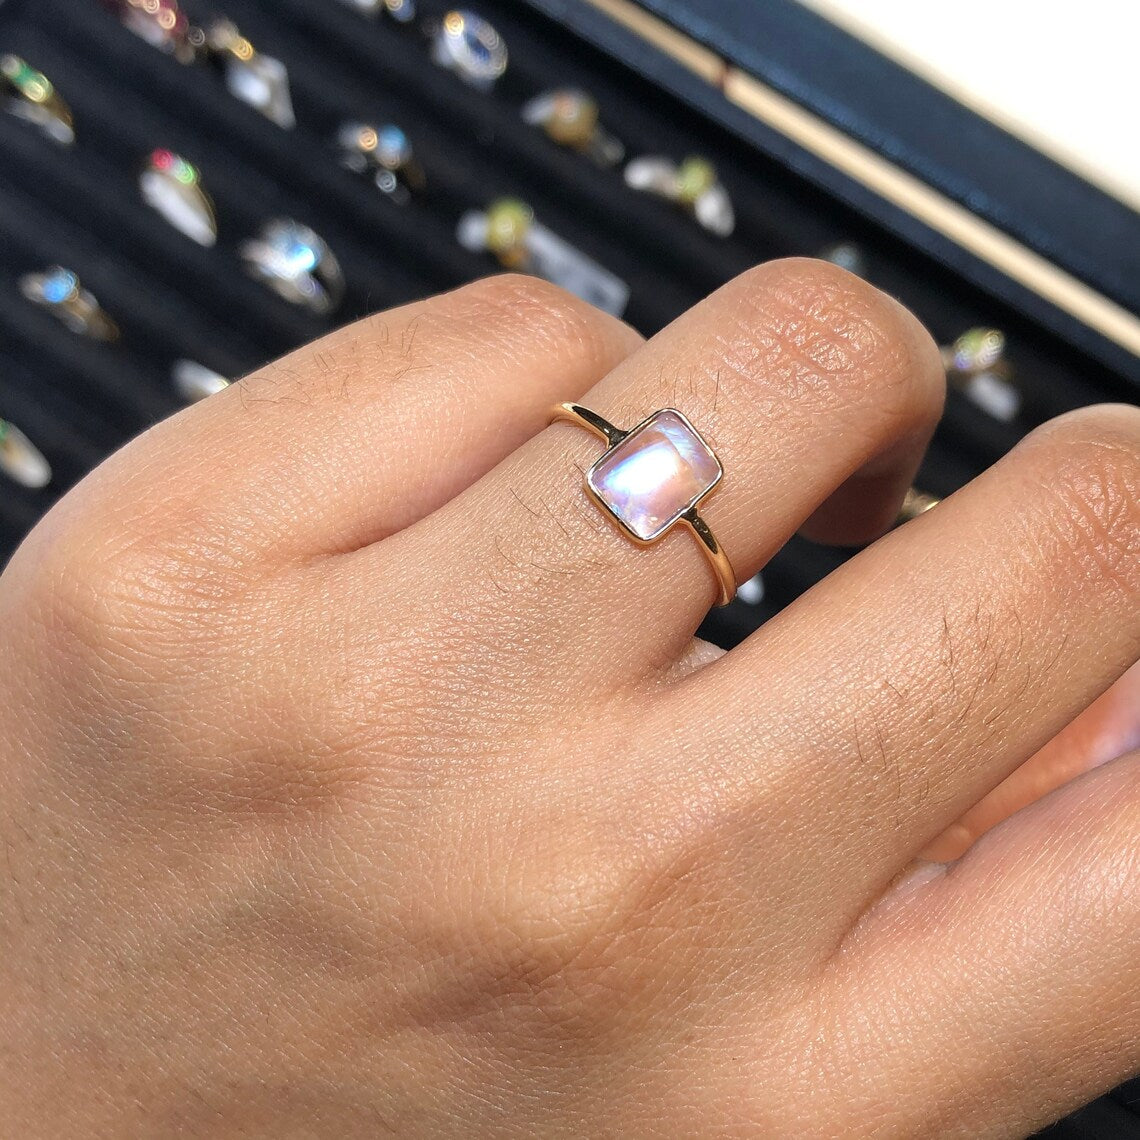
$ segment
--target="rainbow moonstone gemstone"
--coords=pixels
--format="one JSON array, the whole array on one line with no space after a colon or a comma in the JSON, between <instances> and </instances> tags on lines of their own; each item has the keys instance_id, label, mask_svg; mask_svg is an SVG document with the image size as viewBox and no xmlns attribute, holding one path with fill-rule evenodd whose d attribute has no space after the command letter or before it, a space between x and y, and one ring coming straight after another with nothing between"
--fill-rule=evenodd
<instances>
[{"instance_id":1,"label":"rainbow moonstone gemstone","mask_svg":"<svg viewBox=\"0 0 1140 1140\"><path fill-rule=\"evenodd\" d=\"M724 472L718 458L690 422L680 412L669 408L655 412L595 461L587 474L587 484L595 496L633 537L648 543L660 537L716 485Z\"/></svg>"}]
</instances>

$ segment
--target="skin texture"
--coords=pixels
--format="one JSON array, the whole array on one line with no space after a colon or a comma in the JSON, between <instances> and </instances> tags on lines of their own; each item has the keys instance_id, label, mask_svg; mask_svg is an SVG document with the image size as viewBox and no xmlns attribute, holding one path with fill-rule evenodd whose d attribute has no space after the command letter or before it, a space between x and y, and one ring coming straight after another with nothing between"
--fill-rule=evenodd
<instances>
[{"instance_id":1,"label":"skin texture","mask_svg":"<svg viewBox=\"0 0 1140 1140\"><path fill-rule=\"evenodd\" d=\"M921 855L922 859L946 862L959 858L979 836L1016 811L1081 774L1140 747L1140 667L1135 665L1106 693L940 836Z\"/></svg>"},{"instance_id":2,"label":"skin texture","mask_svg":"<svg viewBox=\"0 0 1140 1140\"><path fill-rule=\"evenodd\" d=\"M1140 686L1134 666L1140 656L1140 409L1103 404L1054 419L939 507L886 534L943 407L938 351L912 316L864 282L820 262L763 265L732 282L650 341L543 282L504 276L371 318L299 351L147 432L72 491L35 530L0 579L0 840L0 1119L20 1138L173 1137L1020 1137L1140 1069ZM719 453L727 475L703 511L745 580L795 533L866 548L727 655L692 638L714 592L707 564L684 532L644 550L627 543L584 496L580 474L600 451L596 439L546 414L557 400L580 400L621 425L670 404L687 414Z\"/></svg>"}]
</instances>

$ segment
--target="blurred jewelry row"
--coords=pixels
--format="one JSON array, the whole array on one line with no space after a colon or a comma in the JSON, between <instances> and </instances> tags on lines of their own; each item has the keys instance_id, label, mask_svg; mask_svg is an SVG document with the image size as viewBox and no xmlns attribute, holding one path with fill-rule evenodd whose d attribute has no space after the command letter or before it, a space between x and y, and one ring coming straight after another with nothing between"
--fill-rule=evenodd
<instances>
[{"instance_id":1,"label":"blurred jewelry row","mask_svg":"<svg viewBox=\"0 0 1140 1140\"><path fill-rule=\"evenodd\" d=\"M202 29L191 25L175 0L103 0L115 10L124 24L141 37L188 65L203 60L222 64L230 92L286 129L296 125L287 72L280 60L259 53L230 20L217 19ZM710 232L724 238L734 232L735 218L731 201L711 162L695 154L677 162L663 156L643 156L628 163L623 174L628 187L672 201ZM439 21L426 24L432 61L479 91L489 91L508 68L509 53L501 34L484 18L469 9L453 9ZM522 120L543 130L552 141L584 155L600 167L613 167L625 160L626 147L600 124L597 102L587 93L572 87L543 92L522 105ZM406 136L395 127L376 128L347 122L336 138L346 165L372 175L380 189L398 201L405 201L423 173L412 162L391 157L407 147ZM412 0L341 0L348 6L370 17L386 13L402 23L410 23L416 14ZM402 139L398 148L385 147L384 134ZM364 138L372 140L370 148L359 145Z\"/></svg>"},{"instance_id":2,"label":"blurred jewelry row","mask_svg":"<svg viewBox=\"0 0 1140 1140\"><path fill-rule=\"evenodd\" d=\"M57 264L43 271L24 273L17 282L20 291L27 300L46 310L71 332L97 342L110 343L120 339L119 325L102 307L92 292L83 286L75 272ZM189 360L177 360L172 368L171 377L174 388L185 401L193 402L227 386L229 380L205 366ZM21 437L0 436L0 445L7 440L9 447L22 447ZM284 224L277 221L270 226ZM295 283L292 288L303 288ZM4 465L0 456L0 466Z\"/></svg>"},{"instance_id":3,"label":"blurred jewelry row","mask_svg":"<svg viewBox=\"0 0 1140 1140\"><path fill-rule=\"evenodd\" d=\"M53 474L50 463L40 450L22 430L9 420L0 417L0 473L20 485L33 490L43 489L50 484ZM174 362L171 371L171 378L175 390L186 403L196 402L229 386L230 381L215 371L197 362L180 358Z\"/></svg>"},{"instance_id":4,"label":"blurred jewelry row","mask_svg":"<svg viewBox=\"0 0 1140 1140\"><path fill-rule=\"evenodd\" d=\"M621 315L629 299L628 285L535 220L531 209L517 199L500 199L485 212L469 211L460 218L457 235L461 246L493 253L504 266L546 277L605 310ZM241 243L238 252L247 273L286 300L320 316L329 314L344 297L345 284L339 263L326 242L310 228L287 218L268 221L258 236ZM182 234L203 247L213 248L219 239L215 205L195 165L166 147L150 152L137 177L142 200ZM371 180L380 191L401 205L424 188L426 180L404 131L391 124L378 128L362 122L345 122L334 139L342 166ZM56 266L46 274L28 275L23 284L26 297L46 306L73 331L98 340L114 339L118 331L71 272ZM0 60L0 74L12 74L19 91L33 90L38 101L31 105L22 94L17 106L53 104L53 123L64 105L46 79L12 56ZM581 140L598 137L595 131L583 131Z\"/></svg>"},{"instance_id":5,"label":"blurred jewelry row","mask_svg":"<svg viewBox=\"0 0 1140 1140\"><path fill-rule=\"evenodd\" d=\"M296 125L288 76L283 62L259 52L229 19L215 18L199 27L188 21L177 0L102 0L132 32L184 64L209 63L221 67L229 91L283 127ZM545 276L611 312L623 313L630 290L619 278L537 221L531 208L517 199L504 198L462 215L456 232L464 247L492 254L503 266ZM313 229L289 219L273 219L238 248L245 271L286 300L320 316L332 312L344 294L344 278L334 253ZM726 237L736 228L733 204L712 163L694 154L679 161L645 154L628 161L622 174L627 187L673 202L711 233ZM398 126L349 121L331 139L342 166L370 181L391 200L403 205L427 183L406 134ZM179 155L161 148L150 155L138 178L142 199L188 238L207 248L218 243L218 224L214 205L195 167ZM602 125L597 100L578 88L554 88L529 99L521 108L521 118L557 144L579 153L602 168L624 163L627 147ZM943 351L949 382L995 418L1009 421L1019 414L1021 399L1004 356L1004 336L995 329L969 329ZM456 9L422 27L430 39L432 60L478 90L489 90L506 71L509 55L504 39L488 21L469 9ZM63 146L75 141L72 110L47 77L14 54L0 55L0 91L5 109L35 125ZM22 280L26 297L50 309L69 328L98 341L115 339L119 330L70 271L57 267ZM411 24L417 15L413 0L340 0L361 15ZM867 270L857 245L842 241L819 254L863 276Z\"/></svg>"},{"instance_id":6,"label":"blurred jewelry row","mask_svg":"<svg viewBox=\"0 0 1140 1140\"><path fill-rule=\"evenodd\" d=\"M229 92L284 129L294 128L296 121L287 69L280 59L259 52L230 19L217 17L200 27L191 23L176 0L103 0L127 29L185 65L204 63L220 68ZM467 10L454 10L431 28L432 58L439 65L454 71L473 86L488 90L507 68L507 45L487 21ZM413 0L342 0L346 5L369 17L386 13L402 24L410 24L417 12Z\"/></svg>"},{"instance_id":7,"label":"blurred jewelry row","mask_svg":"<svg viewBox=\"0 0 1140 1140\"><path fill-rule=\"evenodd\" d=\"M325 241L312 228L290 219L277 218L266 221L257 237L242 241L238 252L247 273L286 300L320 316L329 314L342 300L346 286L340 264ZM211 247L217 242L218 230L213 201L203 187L198 170L184 158L164 148L152 151L139 176L140 191L145 202L182 233L202 246Z\"/></svg>"},{"instance_id":8,"label":"blurred jewelry row","mask_svg":"<svg viewBox=\"0 0 1140 1140\"><path fill-rule=\"evenodd\" d=\"M336 309L344 295L345 284L340 264L325 241L313 229L291 219L275 218L266 222L257 236L242 242L237 250L247 273L286 300L320 317ZM202 246L211 247L217 242L218 230L213 201L203 187L198 170L184 158L164 148L152 151L139 176L140 191L145 202L175 228Z\"/></svg>"},{"instance_id":9,"label":"blurred jewelry row","mask_svg":"<svg viewBox=\"0 0 1140 1140\"><path fill-rule=\"evenodd\" d=\"M468 211L460 219L457 234L460 245L493 253L504 266L545 277L600 307L619 316L628 302L629 287L612 273L535 221L531 208L516 199L499 199L486 212ZM247 273L286 300L322 317L340 304L346 287L339 263L326 242L310 228L290 219L271 219L258 236L240 243L239 254ZM194 164L167 148L154 149L143 164L137 182L144 202L177 230L203 247L216 246L219 230L214 202ZM342 166L369 178L381 192L402 205L427 182L405 133L392 124L379 128L360 122L344 122L334 139ZM60 267L24 280L25 295L48 308L73 331L99 340L113 339L113 325L71 272ZM38 92L51 90L46 79L25 82L22 77L29 68L15 57L7 70L21 77L21 87L32 83ZM583 131L581 140L600 139L595 130Z\"/></svg>"},{"instance_id":10,"label":"blurred jewelry row","mask_svg":"<svg viewBox=\"0 0 1140 1140\"><path fill-rule=\"evenodd\" d=\"M104 0L104 4L117 14L124 26L150 44L186 65L205 64L221 71L226 87L234 97L247 104L284 129L291 129L296 123L287 71L281 60L258 52L231 20L216 17L202 27L191 24L176 0Z\"/></svg>"},{"instance_id":11,"label":"blurred jewelry row","mask_svg":"<svg viewBox=\"0 0 1140 1140\"><path fill-rule=\"evenodd\" d=\"M238 252L247 273L284 299L317 315L326 315L334 309L343 297L345 285L340 265L328 246L312 229L288 218L267 220L258 235L241 243ZM81 284L75 272L57 264L43 271L25 273L17 282L25 299L43 308L74 334L99 342L111 342L120 338L119 324L106 313L93 294ZM179 228L185 225L191 229L204 224L204 218L192 214L178 220ZM213 231L203 229L197 236L206 244L212 244Z\"/></svg>"},{"instance_id":12,"label":"blurred jewelry row","mask_svg":"<svg viewBox=\"0 0 1140 1140\"><path fill-rule=\"evenodd\" d=\"M344 167L369 176L379 189L399 204L405 203L413 192L423 191L426 180L404 131L392 124L376 127L358 122L345 122L332 139ZM215 244L217 235L212 203L202 187L197 173L191 165L168 150L156 150L141 178L144 199L185 234L206 247ZM7 111L39 127L49 138L69 146L76 138L71 110L46 76L13 54L0 55L0 96Z\"/></svg>"}]
</instances>

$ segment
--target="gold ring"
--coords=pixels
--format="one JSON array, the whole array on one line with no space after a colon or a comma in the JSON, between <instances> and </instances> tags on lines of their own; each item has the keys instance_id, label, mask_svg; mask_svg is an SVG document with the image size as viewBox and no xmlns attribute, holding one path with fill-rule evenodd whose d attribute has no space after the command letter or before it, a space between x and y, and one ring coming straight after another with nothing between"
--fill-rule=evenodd
<instances>
[{"instance_id":1,"label":"gold ring","mask_svg":"<svg viewBox=\"0 0 1140 1140\"><path fill-rule=\"evenodd\" d=\"M718 605L724 606L734 599L737 579L728 558L697 509L698 504L715 489L723 477L723 468L715 453L688 419L675 408L661 408L629 430L620 429L593 411L574 403L562 403L553 408L552 420L568 420L592 432L610 445L586 472L585 485L588 494L627 537L643 547L661 540L677 523L686 526L696 537L714 572L718 588Z\"/></svg>"},{"instance_id":2,"label":"gold ring","mask_svg":"<svg viewBox=\"0 0 1140 1140\"><path fill-rule=\"evenodd\" d=\"M0 89L4 92L6 104L10 112L34 124L55 141L69 146L74 140L74 127L72 113L68 105L44 74L32 68L21 58L12 54L5 54L0 57Z\"/></svg>"},{"instance_id":3,"label":"gold ring","mask_svg":"<svg viewBox=\"0 0 1140 1140\"><path fill-rule=\"evenodd\" d=\"M540 127L549 138L556 143L584 154L600 166L611 167L622 161L626 152L623 144L603 129L599 121L599 110L596 100L586 92L575 88L559 88L542 93L525 103L521 109L521 116L525 122Z\"/></svg>"}]
</instances>

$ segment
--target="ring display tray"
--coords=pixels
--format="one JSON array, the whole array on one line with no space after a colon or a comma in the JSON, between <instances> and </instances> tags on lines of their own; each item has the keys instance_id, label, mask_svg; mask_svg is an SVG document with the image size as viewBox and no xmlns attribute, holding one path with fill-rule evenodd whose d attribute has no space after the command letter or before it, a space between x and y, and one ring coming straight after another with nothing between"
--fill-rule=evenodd
<instances>
[{"instance_id":1,"label":"ring display tray","mask_svg":"<svg viewBox=\"0 0 1140 1140\"><path fill-rule=\"evenodd\" d=\"M417 0L415 19L404 22L336 0L184 0L192 24L220 10L262 54L284 63L296 125L285 128L238 99L215 68L181 62L134 34L99 0L0 0L0 48L47 75L73 112L75 141L63 146L17 115L0 115L0 411L42 450L54 472L49 486L33 490L6 479L0 502L0 559L4 559L53 501L113 449L183 404L170 370L187 358L232 379L345 322L500 270L496 257L457 236L475 213L505 196L526 202L564 260L562 244L605 271L606 296L640 332L652 334L731 277L759 261L796 254L856 260L865 277L909 305L947 347L971 329L1001 330L1001 368L977 383L959 374L915 486L937 500L989 467L1035 425L1074 406L1139 397L1140 218L914 80L787 1L718 4L716 17L680 0L480 0L478 8L510 50L506 72L485 90L433 62L429 35L448 11L440 0ZM293 218L325 240L344 272L344 300L327 316L290 303L242 271L241 245L273 218ZM711 615L701 632L726 647L736 643L853 554L795 538L732 605ZM142 202L137 178L154 149L167 148L196 166L216 208L218 241L210 249L188 238ZM694 155L711 162L735 216L730 234L715 233L674 202L629 187L623 162L651 155L677 162ZM409 139L425 184L400 198L339 162L336 139L344 123L396 124ZM523 106L551 88L578 88L595 98L606 133L624 147L624 161L607 164L556 142L523 118ZM73 270L122 330L113 343L84 340L20 293L20 278L58 264ZM839 133L845 124L857 147L895 149L886 165L867 166ZM922 114L937 122L939 141L930 152L910 148ZM911 112L908 123L888 123L892 89ZM955 210L972 210L981 230L954 232ZM1041 280L1074 288L1033 288L1028 270L1042 261Z\"/></svg>"}]
</instances>

